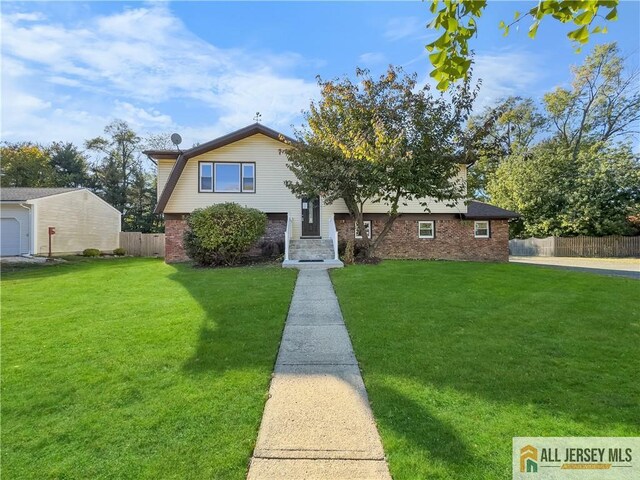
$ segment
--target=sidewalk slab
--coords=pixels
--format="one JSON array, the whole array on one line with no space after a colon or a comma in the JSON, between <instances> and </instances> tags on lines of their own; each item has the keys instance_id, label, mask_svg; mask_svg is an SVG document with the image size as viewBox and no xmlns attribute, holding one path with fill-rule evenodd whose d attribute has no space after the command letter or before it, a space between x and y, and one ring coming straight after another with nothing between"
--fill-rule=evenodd
<instances>
[{"instance_id":1,"label":"sidewalk slab","mask_svg":"<svg viewBox=\"0 0 640 480\"><path fill-rule=\"evenodd\" d=\"M308 460L301 459L295 460L253 458L251 465L248 480L328 480L369 480L373 479L386 480L392 480L384 460L330 460L326 459Z\"/></svg>"},{"instance_id":2,"label":"sidewalk slab","mask_svg":"<svg viewBox=\"0 0 640 480\"><path fill-rule=\"evenodd\" d=\"M333 287L330 285L315 285L310 284L306 285L296 285L294 291L294 295L298 295L299 298L306 299L313 299L313 301L335 301L336 297Z\"/></svg>"},{"instance_id":3,"label":"sidewalk slab","mask_svg":"<svg viewBox=\"0 0 640 480\"><path fill-rule=\"evenodd\" d=\"M332 312L323 314L318 312L310 311L311 312L299 313L294 315L290 315L287 321L287 325L292 326L310 326L317 325L315 326L330 325L344 325L342 317L338 312Z\"/></svg>"},{"instance_id":4,"label":"sidewalk slab","mask_svg":"<svg viewBox=\"0 0 640 480\"><path fill-rule=\"evenodd\" d=\"M330 299L318 300L314 299L305 302L298 297L298 298L294 295L290 307L289 314L289 318L295 317L295 315L312 313L322 315L340 314L341 317L339 306L337 299Z\"/></svg>"},{"instance_id":5,"label":"sidewalk slab","mask_svg":"<svg viewBox=\"0 0 640 480\"><path fill-rule=\"evenodd\" d=\"M308 326L287 324L284 331L276 366L276 373L278 365L313 364L317 365L334 364L346 364L357 365L345 324Z\"/></svg>"},{"instance_id":6,"label":"sidewalk slab","mask_svg":"<svg viewBox=\"0 0 640 480\"><path fill-rule=\"evenodd\" d=\"M258 458L360 459L383 460L384 454L371 411L362 378L357 365L329 365L325 366L311 365L279 366L273 379L254 454Z\"/></svg>"}]
</instances>

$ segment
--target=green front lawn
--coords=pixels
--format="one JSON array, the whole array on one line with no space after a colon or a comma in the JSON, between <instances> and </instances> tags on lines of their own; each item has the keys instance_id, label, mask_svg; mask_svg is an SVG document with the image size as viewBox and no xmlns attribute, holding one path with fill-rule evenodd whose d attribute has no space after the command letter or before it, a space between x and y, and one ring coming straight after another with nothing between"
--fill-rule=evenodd
<instances>
[{"instance_id":1,"label":"green front lawn","mask_svg":"<svg viewBox=\"0 0 640 480\"><path fill-rule=\"evenodd\" d=\"M640 436L640 281L516 265L440 262L387 261L377 266L355 266L332 272L332 277L362 371L394 479L502 479L511 477L511 444L513 436Z\"/></svg>"},{"instance_id":2,"label":"green front lawn","mask_svg":"<svg viewBox=\"0 0 640 480\"><path fill-rule=\"evenodd\" d=\"M254 444L295 279L295 272L277 267L262 267L213 270L195 269L186 265L170 266L157 259L99 259L68 264L19 269L2 275L2 478L176 478L244 478Z\"/></svg>"}]
</instances>

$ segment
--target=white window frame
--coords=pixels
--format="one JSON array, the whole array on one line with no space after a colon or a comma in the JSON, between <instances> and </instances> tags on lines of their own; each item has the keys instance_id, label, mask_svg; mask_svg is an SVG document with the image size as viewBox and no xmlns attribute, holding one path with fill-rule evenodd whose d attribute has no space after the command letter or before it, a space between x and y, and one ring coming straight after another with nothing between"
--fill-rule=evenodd
<instances>
[{"instance_id":1,"label":"white window frame","mask_svg":"<svg viewBox=\"0 0 640 480\"><path fill-rule=\"evenodd\" d=\"M241 163L241 191L245 193L255 193L256 187L255 163ZM245 177L244 172L245 167L251 167L252 173L251 177L253 180L253 189L244 189L244 181Z\"/></svg>"},{"instance_id":2,"label":"white window frame","mask_svg":"<svg viewBox=\"0 0 640 480\"><path fill-rule=\"evenodd\" d=\"M474 237L477 238L490 238L490 221L486 220L488 221L475 221L474 224ZM479 224L486 224L486 234L480 235L478 233L478 228Z\"/></svg>"},{"instance_id":3,"label":"white window frame","mask_svg":"<svg viewBox=\"0 0 640 480\"><path fill-rule=\"evenodd\" d=\"M363 225L364 223L365 228L368 232L368 238L371 239L372 237L372 224L371 220L363 220ZM354 229L354 235L356 239L363 239L362 235L358 235L358 230L357 232L358 227L357 222L355 222Z\"/></svg>"},{"instance_id":4,"label":"white window frame","mask_svg":"<svg viewBox=\"0 0 640 480\"><path fill-rule=\"evenodd\" d=\"M434 239L435 237L435 222L433 221L418 221L418 237L424 239ZM421 232L421 226L424 224L430 224L431 226L431 235L422 235Z\"/></svg>"},{"instance_id":5,"label":"white window frame","mask_svg":"<svg viewBox=\"0 0 640 480\"><path fill-rule=\"evenodd\" d=\"M200 193L201 192L214 192L214 169L213 162L201 162L199 168L199 175L198 179L199 185L198 185ZM203 176L202 171L204 166L210 166L211 168L211 189L203 189L202 186L202 180Z\"/></svg>"}]
</instances>

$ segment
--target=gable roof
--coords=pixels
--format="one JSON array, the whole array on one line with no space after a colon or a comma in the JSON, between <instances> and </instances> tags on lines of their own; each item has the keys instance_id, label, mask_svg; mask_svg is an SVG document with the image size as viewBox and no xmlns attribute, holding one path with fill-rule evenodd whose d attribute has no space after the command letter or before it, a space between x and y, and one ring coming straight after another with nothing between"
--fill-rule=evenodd
<instances>
[{"instance_id":1,"label":"gable roof","mask_svg":"<svg viewBox=\"0 0 640 480\"><path fill-rule=\"evenodd\" d=\"M518 213L478 201L470 201L467 206L467 213L463 216L470 219L511 219L521 217Z\"/></svg>"},{"instance_id":2,"label":"gable roof","mask_svg":"<svg viewBox=\"0 0 640 480\"><path fill-rule=\"evenodd\" d=\"M41 188L19 187L3 187L0 191L0 201L25 201L44 197L51 196L78 190L82 190L82 188Z\"/></svg>"},{"instance_id":3,"label":"gable roof","mask_svg":"<svg viewBox=\"0 0 640 480\"><path fill-rule=\"evenodd\" d=\"M278 141L285 143L295 143L295 140L259 123L255 123L248 126L213 140L184 151L180 152L169 150L147 150L142 153L156 159L177 159L177 160L162 191L155 209L155 213L162 213L189 159L202 154L222 147L257 134L261 134Z\"/></svg>"}]
</instances>

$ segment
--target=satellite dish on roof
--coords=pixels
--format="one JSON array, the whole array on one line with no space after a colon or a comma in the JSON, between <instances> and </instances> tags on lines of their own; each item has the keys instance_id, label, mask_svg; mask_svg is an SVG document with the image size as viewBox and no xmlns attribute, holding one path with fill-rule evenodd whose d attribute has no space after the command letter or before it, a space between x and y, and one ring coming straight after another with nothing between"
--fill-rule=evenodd
<instances>
[{"instance_id":1,"label":"satellite dish on roof","mask_svg":"<svg viewBox=\"0 0 640 480\"><path fill-rule=\"evenodd\" d=\"M177 146L181 144L182 140L182 137L177 133L173 133L170 138L172 143Z\"/></svg>"}]
</instances>

